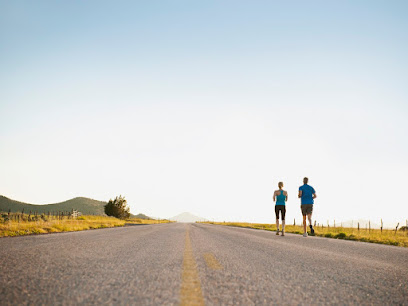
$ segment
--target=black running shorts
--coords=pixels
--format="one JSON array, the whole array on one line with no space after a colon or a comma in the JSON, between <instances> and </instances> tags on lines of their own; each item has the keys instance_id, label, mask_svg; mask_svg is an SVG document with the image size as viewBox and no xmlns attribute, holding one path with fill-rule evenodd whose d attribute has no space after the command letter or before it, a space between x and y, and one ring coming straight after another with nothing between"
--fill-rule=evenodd
<instances>
[{"instance_id":1,"label":"black running shorts","mask_svg":"<svg viewBox=\"0 0 408 306\"><path fill-rule=\"evenodd\" d=\"M281 212L281 219L284 220L285 220L286 208L286 206L284 205L275 205L275 209L276 219L279 219L279 212Z\"/></svg>"},{"instance_id":2,"label":"black running shorts","mask_svg":"<svg viewBox=\"0 0 408 306\"><path fill-rule=\"evenodd\" d=\"M301 205L301 207L302 215L305 216L309 214L312 214L313 210L313 204L305 204Z\"/></svg>"}]
</instances>

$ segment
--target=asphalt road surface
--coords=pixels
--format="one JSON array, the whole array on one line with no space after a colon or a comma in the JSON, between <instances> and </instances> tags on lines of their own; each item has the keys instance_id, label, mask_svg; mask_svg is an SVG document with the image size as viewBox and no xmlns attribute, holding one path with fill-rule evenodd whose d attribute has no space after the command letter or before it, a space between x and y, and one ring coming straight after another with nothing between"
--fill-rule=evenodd
<instances>
[{"instance_id":1,"label":"asphalt road surface","mask_svg":"<svg viewBox=\"0 0 408 306\"><path fill-rule=\"evenodd\" d=\"M0 305L67 305L90 304L129 305L173 305L177 304L214 305L327 304L385 304L408 305L408 249L404 248L358 242L297 235L276 236L274 232L200 224L158 224L76 232L0 239Z\"/></svg>"}]
</instances>

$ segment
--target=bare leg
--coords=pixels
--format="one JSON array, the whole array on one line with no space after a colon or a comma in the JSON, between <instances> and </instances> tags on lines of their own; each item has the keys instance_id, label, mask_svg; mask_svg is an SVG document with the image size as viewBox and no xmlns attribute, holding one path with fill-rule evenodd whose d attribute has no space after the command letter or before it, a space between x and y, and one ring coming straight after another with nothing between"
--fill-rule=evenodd
<instances>
[{"instance_id":1,"label":"bare leg","mask_svg":"<svg viewBox=\"0 0 408 306\"><path fill-rule=\"evenodd\" d=\"M303 225L304 233L308 232L306 230L306 217L304 214L303 219Z\"/></svg>"},{"instance_id":2,"label":"bare leg","mask_svg":"<svg viewBox=\"0 0 408 306\"><path fill-rule=\"evenodd\" d=\"M285 226L285 220L282 220L282 236L284 234Z\"/></svg>"},{"instance_id":3,"label":"bare leg","mask_svg":"<svg viewBox=\"0 0 408 306\"><path fill-rule=\"evenodd\" d=\"M308 217L309 225L312 225L312 216L313 215L309 214L306 216Z\"/></svg>"},{"instance_id":4,"label":"bare leg","mask_svg":"<svg viewBox=\"0 0 408 306\"><path fill-rule=\"evenodd\" d=\"M276 221L277 233L275 234L279 235L279 219L276 219Z\"/></svg>"}]
</instances>

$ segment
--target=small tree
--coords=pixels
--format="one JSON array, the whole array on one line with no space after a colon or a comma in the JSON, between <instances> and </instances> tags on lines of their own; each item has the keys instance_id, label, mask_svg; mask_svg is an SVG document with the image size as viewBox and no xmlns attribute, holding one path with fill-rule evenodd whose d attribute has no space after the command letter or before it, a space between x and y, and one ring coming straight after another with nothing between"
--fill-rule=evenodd
<instances>
[{"instance_id":1,"label":"small tree","mask_svg":"<svg viewBox=\"0 0 408 306\"><path fill-rule=\"evenodd\" d=\"M125 219L130 217L130 210L128 206L127 207L127 202L125 198L120 195L120 196L115 198L114 200L110 199L108 203L104 206L105 210L105 213L109 216L113 216L120 219Z\"/></svg>"}]
</instances>

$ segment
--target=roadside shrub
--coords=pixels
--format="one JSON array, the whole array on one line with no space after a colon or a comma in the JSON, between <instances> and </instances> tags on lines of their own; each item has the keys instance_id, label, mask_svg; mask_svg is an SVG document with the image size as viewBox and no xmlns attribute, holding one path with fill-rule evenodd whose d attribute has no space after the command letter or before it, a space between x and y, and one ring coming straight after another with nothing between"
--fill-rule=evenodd
<instances>
[{"instance_id":1,"label":"roadside shrub","mask_svg":"<svg viewBox=\"0 0 408 306\"><path fill-rule=\"evenodd\" d=\"M326 233L324 236L324 237L331 238L334 236L330 233Z\"/></svg>"},{"instance_id":2,"label":"roadside shrub","mask_svg":"<svg viewBox=\"0 0 408 306\"><path fill-rule=\"evenodd\" d=\"M114 200L110 199L109 201L105 206L105 212L108 216L112 216L121 219L126 219L130 217L130 210L128 206L127 207L127 202L125 198L120 195L120 196L115 198Z\"/></svg>"},{"instance_id":3,"label":"roadside shrub","mask_svg":"<svg viewBox=\"0 0 408 306\"><path fill-rule=\"evenodd\" d=\"M341 239L345 239L347 235L345 234L347 233L340 232L342 233L338 233L338 234L334 236L334 238Z\"/></svg>"}]
</instances>

